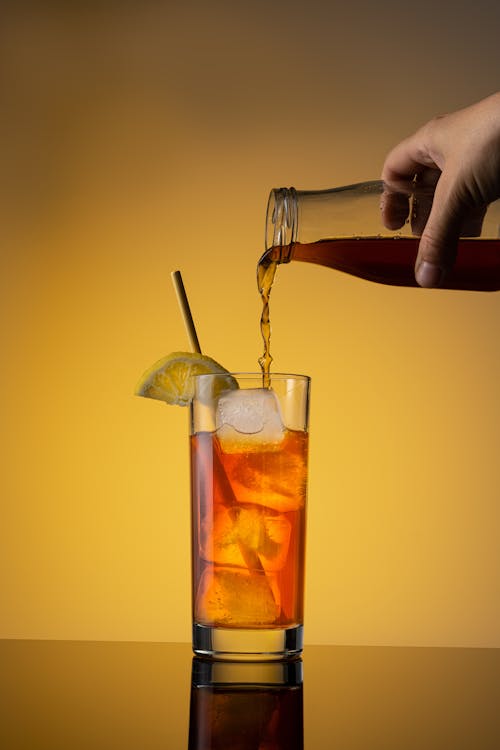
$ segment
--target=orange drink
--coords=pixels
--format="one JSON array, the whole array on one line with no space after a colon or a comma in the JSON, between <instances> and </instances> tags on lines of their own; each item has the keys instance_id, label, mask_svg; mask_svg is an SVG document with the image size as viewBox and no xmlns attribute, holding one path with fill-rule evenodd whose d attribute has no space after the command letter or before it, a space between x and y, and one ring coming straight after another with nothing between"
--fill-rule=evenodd
<instances>
[{"instance_id":1,"label":"orange drink","mask_svg":"<svg viewBox=\"0 0 500 750\"><path fill-rule=\"evenodd\" d=\"M273 659L300 653L302 644L308 436L307 427L309 381L308 377L272 374L269 388L262 388L262 377L258 375L232 375L234 388L220 390L217 374L197 376L192 410L191 458L192 504L193 639L195 652L220 658Z\"/></svg>"}]
</instances>

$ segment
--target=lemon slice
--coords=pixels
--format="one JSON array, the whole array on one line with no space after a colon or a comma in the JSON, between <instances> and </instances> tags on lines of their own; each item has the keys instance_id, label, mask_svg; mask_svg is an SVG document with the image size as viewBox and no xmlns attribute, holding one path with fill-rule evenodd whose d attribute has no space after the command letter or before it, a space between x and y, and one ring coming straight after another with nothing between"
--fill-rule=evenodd
<instances>
[{"instance_id":1,"label":"lemon slice","mask_svg":"<svg viewBox=\"0 0 500 750\"><path fill-rule=\"evenodd\" d=\"M175 352L168 355L157 362L144 373L135 390L136 395L164 401L169 404L174 405L186 406L192 401L194 394L194 383L193 376L205 374L221 374L220 382L217 386L217 390L233 389L238 387L236 382L227 370L210 357L198 353L184 352Z\"/></svg>"}]
</instances>

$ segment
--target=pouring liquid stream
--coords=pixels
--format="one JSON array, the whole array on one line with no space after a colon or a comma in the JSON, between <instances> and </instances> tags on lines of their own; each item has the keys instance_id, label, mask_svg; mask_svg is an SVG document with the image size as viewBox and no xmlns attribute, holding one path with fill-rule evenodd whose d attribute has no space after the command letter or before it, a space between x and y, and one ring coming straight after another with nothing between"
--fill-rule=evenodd
<instances>
[{"instance_id":1,"label":"pouring liquid stream","mask_svg":"<svg viewBox=\"0 0 500 750\"><path fill-rule=\"evenodd\" d=\"M258 288L262 301L262 311L260 323L260 328L264 346L263 354L258 361L262 371L263 387L270 388L270 369L272 361L272 357L270 351L270 343L271 331L269 301L271 291L278 263L266 254L259 262L257 269L257 280Z\"/></svg>"}]
</instances>

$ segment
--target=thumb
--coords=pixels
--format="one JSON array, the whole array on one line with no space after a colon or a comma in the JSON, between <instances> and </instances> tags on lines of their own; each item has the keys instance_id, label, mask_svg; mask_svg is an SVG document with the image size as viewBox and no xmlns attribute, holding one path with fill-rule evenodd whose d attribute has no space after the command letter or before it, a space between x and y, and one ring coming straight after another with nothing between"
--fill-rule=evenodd
<instances>
[{"instance_id":1,"label":"thumb","mask_svg":"<svg viewBox=\"0 0 500 750\"><path fill-rule=\"evenodd\" d=\"M423 287L438 287L442 284L448 270L452 267L456 257L458 241L465 207L458 197L455 180L443 172L437 184L431 210L420 240L418 253L415 264L415 276L418 284Z\"/></svg>"}]
</instances>

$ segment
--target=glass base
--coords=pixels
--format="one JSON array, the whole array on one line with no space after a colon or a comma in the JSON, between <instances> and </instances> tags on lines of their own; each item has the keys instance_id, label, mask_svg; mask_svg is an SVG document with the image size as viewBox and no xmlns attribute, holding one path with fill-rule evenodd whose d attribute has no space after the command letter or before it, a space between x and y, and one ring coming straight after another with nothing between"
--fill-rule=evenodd
<instances>
[{"instance_id":1,"label":"glass base","mask_svg":"<svg viewBox=\"0 0 500 750\"><path fill-rule=\"evenodd\" d=\"M303 626L299 625L288 628L276 629L233 629L207 626L194 623L193 628L193 651L197 655L220 660L243 661L264 661L279 660L297 657L303 652Z\"/></svg>"}]
</instances>

